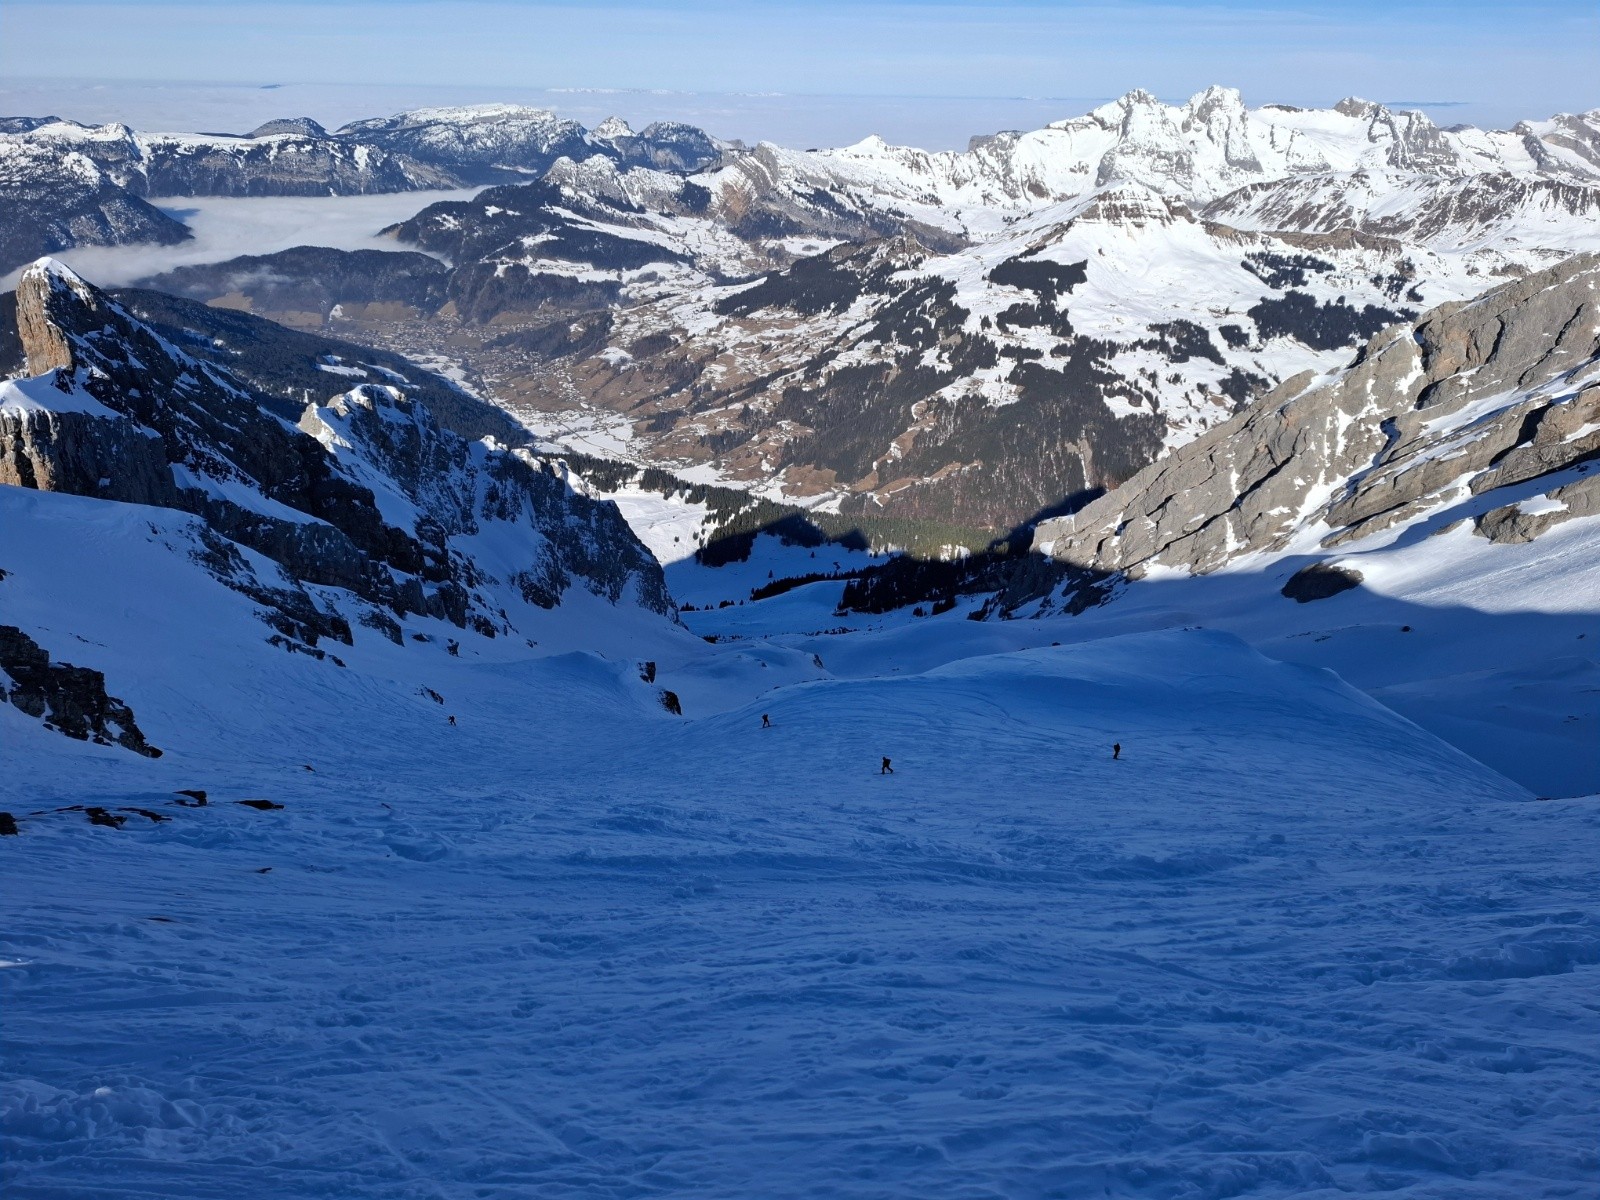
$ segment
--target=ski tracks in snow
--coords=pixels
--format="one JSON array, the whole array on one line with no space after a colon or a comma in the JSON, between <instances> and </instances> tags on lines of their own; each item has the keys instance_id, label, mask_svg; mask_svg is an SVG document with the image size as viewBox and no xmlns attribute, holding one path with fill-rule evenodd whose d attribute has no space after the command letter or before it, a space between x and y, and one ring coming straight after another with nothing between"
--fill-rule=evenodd
<instances>
[{"instance_id":1,"label":"ski tracks in snow","mask_svg":"<svg viewBox=\"0 0 1600 1200\"><path fill-rule=\"evenodd\" d=\"M316 774L212 765L215 795L271 795L288 806L267 814L223 804L121 832L40 820L7 845L6 1009L5 1157L15 1197L154 1196L927 1197L1582 1194L1598 1168L1590 1136L1598 1048L1592 995L1600 942L1590 865L1597 815L1586 801L1540 803L1323 675L1267 662L1225 637L1167 635L997 657L913 676L803 684L697 721L553 702L539 716L466 706L453 760L431 743L395 747L389 769L374 773L348 730L322 734ZM125 775L89 766L85 789L128 804Z\"/></svg>"}]
</instances>

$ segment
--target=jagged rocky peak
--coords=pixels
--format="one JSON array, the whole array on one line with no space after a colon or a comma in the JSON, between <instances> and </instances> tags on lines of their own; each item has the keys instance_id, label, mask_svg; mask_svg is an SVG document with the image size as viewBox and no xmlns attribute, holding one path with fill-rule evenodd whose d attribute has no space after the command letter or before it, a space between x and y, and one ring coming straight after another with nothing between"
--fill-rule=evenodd
<instances>
[{"instance_id":1,"label":"jagged rocky peak","mask_svg":"<svg viewBox=\"0 0 1600 1200\"><path fill-rule=\"evenodd\" d=\"M1108 130L1125 130L1133 122L1152 119L1166 108L1156 96L1142 88L1134 88L1114 100L1095 109L1087 115ZM1062 121L1059 125L1069 125L1071 121Z\"/></svg>"},{"instance_id":2,"label":"jagged rocky peak","mask_svg":"<svg viewBox=\"0 0 1600 1200\"><path fill-rule=\"evenodd\" d=\"M19 279L16 291L18 331L28 375L41 375L56 369L72 369L74 361L70 330L92 320L100 306L98 294L78 275L59 261L45 258L28 267Z\"/></svg>"},{"instance_id":3,"label":"jagged rocky peak","mask_svg":"<svg viewBox=\"0 0 1600 1200\"><path fill-rule=\"evenodd\" d=\"M1444 305L1374 337L1355 365L1327 380L1297 376L1242 413L1071 516L1040 523L1037 539L1058 559L1076 566L1139 575L1157 566L1203 574L1248 554L1283 550L1289 544L1330 549L1427 517L1437 522L1471 520L1477 532L1494 540L1525 540L1564 520L1600 510L1600 256L1582 255L1500 287L1471 302Z\"/></svg>"},{"instance_id":4,"label":"jagged rocky peak","mask_svg":"<svg viewBox=\"0 0 1600 1200\"><path fill-rule=\"evenodd\" d=\"M1092 194L1076 206L1068 220L1073 223L1102 224L1142 229L1147 224L1170 224L1176 221L1193 221L1193 215L1182 201L1163 195L1153 188L1134 182L1117 181Z\"/></svg>"},{"instance_id":5,"label":"jagged rocky peak","mask_svg":"<svg viewBox=\"0 0 1600 1200\"><path fill-rule=\"evenodd\" d=\"M1345 116L1361 119L1368 119L1386 111L1383 106L1359 97L1350 96L1342 99L1333 106L1333 111Z\"/></svg>"},{"instance_id":6,"label":"jagged rocky peak","mask_svg":"<svg viewBox=\"0 0 1600 1200\"><path fill-rule=\"evenodd\" d=\"M1186 112L1194 119L1203 122L1209 122L1219 117L1226 121L1232 121L1247 116L1242 94L1238 89L1216 85L1212 85L1190 98L1185 107Z\"/></svg>"},{"instance_id":7,"label":"jagged rocky peak","mask_svg":"<svg viewBox=\"0 0 1600 1200\"><path fill-rule=\"evenodd\" d=\"M1253 144L1249 116L1240 92L1236 89L1213 86L1192 98L1185 107L1185 129L1203 131L1207 140L1221 150L1225 162L1235 171L1257 174L1265 170Z\"/></svg>"}]
</instances>

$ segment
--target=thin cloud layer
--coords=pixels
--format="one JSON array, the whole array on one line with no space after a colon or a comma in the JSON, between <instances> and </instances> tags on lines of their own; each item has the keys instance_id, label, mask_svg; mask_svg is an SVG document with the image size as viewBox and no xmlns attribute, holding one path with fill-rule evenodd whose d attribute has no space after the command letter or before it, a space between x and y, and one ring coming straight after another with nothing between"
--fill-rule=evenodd
<instances>
[{"instance_id":1,"label":"thin cloud layer","mask_svg":"<svg viewBox=\"0 0 1600 1200\"><path fill-rule=\"evenodd\" d=\"M414 249L377 236L380 229L403 220L433 202L471 198L478 189L458 191L422 192L367 196L300 198L205 198L162 201L159 207L191 228L193 239L173 246L141 245L74 248L53 255L93 282L104 287L122 286L178 266L223 261L239 256L269 254L303 244L350 250L368 248L395 250ZM20 269L0 279L0 290L14 288Z\"/></svg>"}]
</instances>

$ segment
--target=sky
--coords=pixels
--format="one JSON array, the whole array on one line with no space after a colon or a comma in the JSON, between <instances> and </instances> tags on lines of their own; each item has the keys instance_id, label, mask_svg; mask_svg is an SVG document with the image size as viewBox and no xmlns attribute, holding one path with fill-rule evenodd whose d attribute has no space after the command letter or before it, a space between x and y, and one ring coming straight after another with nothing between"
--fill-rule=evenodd
<instances>
[{"instance_id":1,"label":"sky","mask_svg":"<svg viewBox=\"0 0 1600 1200\"><path fill-rule=\"evenodd\" d=\"M425 94L427 103L548 95L594 106L592 89L621 89L631 97L612 106L676 116L670 93L687 93L685 120L723 110L719 135L836 144L874 132L918 134L922 145L964 145L969 134L1067 116L1138 86L1175 100L1215 83L1241 88L1247 101L1326 106L1349 94L1429 111L1439 121L1497 125L1600 106L1600 6L1592 0L1422 0L1271 3L1261 0L965 0L906 0L779 2L612 0L565 4L498 0L337 0L329 2L270 0L5 0L0 5L0 107L12 114L25 99L77 119L106 119L90 86L116 80L145 86L98 94L101 104L149 105L164 93L178 119L159 122L169 128L197 128L210 110L195 109L187 125L175 85L258 90L265 85L317 85L325 111L305 113L328 121L389 111L379 100ZM259 107L268 115L286 115L274 102L292 98L268 94Z\"/></svg>"}]
</instances>

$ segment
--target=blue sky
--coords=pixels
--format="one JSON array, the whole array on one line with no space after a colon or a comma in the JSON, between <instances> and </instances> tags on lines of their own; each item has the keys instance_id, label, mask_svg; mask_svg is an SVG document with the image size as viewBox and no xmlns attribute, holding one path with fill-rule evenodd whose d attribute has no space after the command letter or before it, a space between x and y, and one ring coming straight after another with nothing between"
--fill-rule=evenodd
<instances>
[{"instance_id":1,"label":"blue sky","mask_svg":"<svg viewBox=\"0 0 1600 1200\"><path fill-rule=\"evenodd\" d=\"M1215 82L1240 87L1249 101L1325 105L1349 93L1386 101L1437 104L1435 119L1494 124L1600 105L1600 6L1592 0L1425 0L1274 3L1227 0L1069 2L1065 0L812 0L811 4L643 0L556 4L512 0L287 2L276 0L196 0L155 4L130 0L0 0L0 84L38 77L46 63L56 75L125 80L428 86L473 89L623 88L806 95L1101 98L1138 86L1177 99Z\"/></svg>"}]
</instances>

